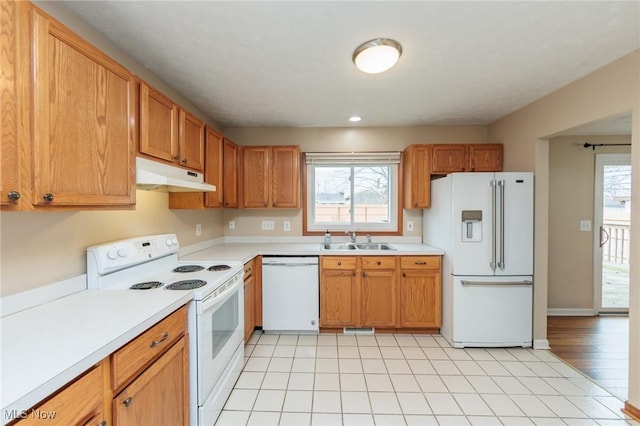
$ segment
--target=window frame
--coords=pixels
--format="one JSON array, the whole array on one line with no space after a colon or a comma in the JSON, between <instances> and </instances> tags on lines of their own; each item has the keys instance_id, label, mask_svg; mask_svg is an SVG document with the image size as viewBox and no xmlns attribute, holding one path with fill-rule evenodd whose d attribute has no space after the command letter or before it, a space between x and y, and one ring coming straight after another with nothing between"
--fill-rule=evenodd
<instances>
[{"instance_id":1,"label":"window frame","mask_svg":"<svg viewBox=\"0 0 640 426\"><path fill-rule=\"evenodd\" d=\"M303 235L322 235L327 231L340 234L346 231L358 231L373 235L402 235L403 224L401 191L402 181L401 161L375 162L367 163L367 161L348 164L340 157L346 154L335 154L338 159L334 165L329 162L321 164L314 164L307 160L307 153L304 154L302 179L303 183ZM345 225L314 224L315 200L315 191L314 187L315 177L315 167L321 166L338 167L356 167L377 166L381 165L390 166L389 191L390 209L390 224L367 224L361 223ZM358 153L350 155L358 157ZM362 154L365 158L368 154Z\"/></svg>"}]
</instances>

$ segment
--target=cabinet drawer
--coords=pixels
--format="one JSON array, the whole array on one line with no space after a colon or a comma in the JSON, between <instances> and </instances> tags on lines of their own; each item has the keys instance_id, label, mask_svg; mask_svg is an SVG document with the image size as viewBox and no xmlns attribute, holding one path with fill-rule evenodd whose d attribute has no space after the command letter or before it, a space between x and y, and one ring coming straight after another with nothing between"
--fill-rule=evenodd
<instances>
[{"instance_id":1,"label":"cabinet drawer","mask_svg":"<svg viewBox=\"0 0 640 426\"><path fill-rule=\"evenodd\" d=\"M253 271L255 262L256 261L252 260L244 264L244 278L245 280L251 276L253 275Z\"/></svg>"},{"instance_id":2,"label":"cabinet drawer","mask_svg":"<svg viewBox=\"0 0 640 426\"><path fill-rule=\"evenodd\" d=\"M362 270L394 270L396 267L396 261L395 256L363 256L361 259Z\"/></svg>"},{"instance_id":3,"label":"cabinet drawer","mask_svg":"<svg viewBox=\"0 0 640 426\"><path fill-rule=\"evenodd\" d=\"M439 270L441 266L441 256L403 256L400 261L401 269L420 269Z\"/></svg>"},{"instance_id":4,"label":"cabinet drawer","mask_svg":"<svg viewBox=\"0 0 640 426\"><path fill-rule=\"evenodd\" d=\"M160 355L184 334L185 334L187 325L187 307L184 306L121 348L111 356L112 368L112 387L114 390L119 388L154 359Z\"/></svg>"},{"instance_id":5,"label":"cabinet drawer","mask_svg":"<svg viewBox=\"0 0 640 426\"><path fill-rule=\"evenodd\" d=\"M341 257L321 256L321 263L322 269L328 269L351 270L356 270L357 260L356 256L345 257Z\"/></svg>"}]
</instances>

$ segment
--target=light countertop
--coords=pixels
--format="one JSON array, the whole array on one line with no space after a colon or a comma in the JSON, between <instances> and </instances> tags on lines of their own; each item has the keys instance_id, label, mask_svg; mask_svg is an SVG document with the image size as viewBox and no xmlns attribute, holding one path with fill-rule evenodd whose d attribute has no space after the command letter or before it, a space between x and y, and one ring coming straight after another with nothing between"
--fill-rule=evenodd
<instances>
[{"instance_id":1,"label":"light countertop","mask_svg":"<svg viewBox=\"0 0 640 426\"><path fill-rule=\"evenodd\" d=\"M89 290L80 292L1 318L2 366L2 385L1 389L2 425L11 420L9 413L28 409L60 388L153 325L192 299L190 292L133 292L126 290Z\"/></svg>"},{"instance_id":2,"label":"light countertop","mask_svg":"<svg viewBox=\"0 0 640 426\"><path fill-rule=\"evenodd\" d=\"M342 256L349 255L389 255L393 256L402 255L443 255L444 253L441 249L420 243L390 243L396 250L323 250L320 242L294 243L238 243L234 242L219 244L181 257L180 261L211 261L239 261L246 262L258 255L285 255L294 256L317 255Z\"/></svg>"}]
</instances>

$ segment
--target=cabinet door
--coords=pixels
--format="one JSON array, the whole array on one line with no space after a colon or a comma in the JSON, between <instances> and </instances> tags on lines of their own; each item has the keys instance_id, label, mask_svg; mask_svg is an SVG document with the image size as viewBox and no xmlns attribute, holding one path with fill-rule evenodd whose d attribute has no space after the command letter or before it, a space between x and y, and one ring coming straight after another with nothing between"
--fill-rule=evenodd
<instances>
[{"instance_id":1,"label":"cabinet door","mask_svg":"<svg viewBox=\"0 0 640 426\"><path fill-rule=\"evenodd\" d=\"M179 114L179 141L180 165L202 172L204 171L204 141L205 127L204 122L185 110L180 109Z\"/></svg>"},{"instance_id":2,"label":"cabinet door","mask_svg":"<svg viewBox=\"0 0 640 426\"><path fill-rule=\"evenodd\" d=\"M16 424L20 426L39 425L63 426L74 425L98 425L107 420L104 402L103 374L109 374L104 371L106 367L101 363L42 404L26 412L27 416Z\"/></svg>"},{"instance_id":3,"label":"cabinet door","mask_svg":"<svg viewBox=\"0 0 640 426\"><path fill-rule=\"evenodd\" d=\"M178 152L179 148L178 143L178 106L158 91L150 87L144 82L140 84L140 152L161 159L172 162L178 162L179 158Z\"/></svg>"},{"instance_id":4,"label":"cabinet door","mask_svg":"<svg viewBox=\"0 0 640 426\"><path fill-rule=\"evenodd\" d=\"M465 145L453 144L448 144L444 145L433 145L432 161L431 174L446 174L454 172L462 172L467 170L468 159L467 156L467 149Z\"/></svg>"},{"instance_id":5,"label":"cabinet door","mask_svg":"<svg viewBox=\"0 0 640 426\"><path fill-rule=\"evenodd\" d=\"M363 271L361 284L362 292L362 325L374 327L396 327L396 273L394 269L393 271Z\"/></svg>"},{"instance_id":6,"label":"cabinet door","mask_svg":"<svg viewBox=\"0 0 640 426\"><path fill-rule=\"evenodd\" d=\"M412 145L405 150L403 154L403 175L404 197L404 208L410 209L419 208L430 208L430 181L431 159L431 146L427 145Z\"/></svg>"},{"instance_id":7,"label":"cabinet door","mask_svg":"<svg viewBox=\"0 0 640 426\"><path fill-rule=\"evenodd\" d=\"M271 154L272 156L272 193L271 206L279 208L300 208L300 149L296 146L277 146L272 148Z\"/></svg>"},{"instance_id":8,"label":"cabinet door","mask_svg":"<svg viewBox=\"0 0 640 426\"><path fill-rule=\"evenodd\" d=\"M254 330L254 321L253 317L254 311L254 279L253 275L244 278L244 340L246 345Z\"/></svg>"},{"instance_id":9,"label":"cabinet door","mask_svg":"<svg viewBox=\"0 0 640 426\"><path fill-rule=\"evenodd\" d=\"M223 150L224 142L223 136L207 126L206 129L206 136L205 140L206 144L205 155L206 155L205 168L205 182L216 186L216 191L205 193L205 203L206 207L218 208L223 206L223 202L225 193L224 188Z\"/></svg>"},{"instance_id":10,"label":"cabinet door","mask_svg":"<svg viewBox=\"0 0 640 426\"><path fill-rule=\"evenodd\" d=\"M18 57L16 17L18 4L15 2L3 1L0 5L0 24L3 29L0 40L0 83L0 109L1 135L0 156L1 160L0 169L0 206L11 209L19 206L20 200L18 142L18 120L17 81L16 76Z\"/></svg>"},{"instance_id":11,"label":"cabinet door","mask_svg":"<svg viewBox=\"0 0 640 426\"><path fill-rule=\"evenodd\" d=\"M321 274L320 287L320 327L334 327L357 326L358 312L357 278L355 271L332 270L323 270Z\"/></svg>"},{"instance_id":12,"label":"cabinet door","mask_svg":"<svg viewBox=\"0 0 640 426\"><path fill-rule=\"evenodd\" d=\"M238 148L233 142L225 138L223 146L223 203L225 208L237 208L239 204L238 203Z\"/></svg>"},{"instance_id":13,"label":"cabinet door","mask_svg":"<svg viewBox=\"0 0 640 426\"><path fill-rule=\"evenodd\" d=\"M503 144L474 144L469 146L469 154L470 170L478 172L498 172L502 171L503 163Z\"/></svg>"},{"instance_id":14,"label":"cabinet door","mask_svg":"<svg viewBox=\"0 0 640 426\"><path fill-rule=\"evenodd\" d=\"M88 206L130 205L135 203L135 181L136 119L136 81L131 73L60 24L33 9L33 92L34 98L33 125L34 205Z\"/></svg>"},{"instance_id":15,"label":"cabinet door","mask_svg":"<svg viewBox=\"0 0 640 426\"><path fill-rule=\"evenodd\" d=\"M243 200L243 207L248 208L264 208L269 207L270 168L269 159L269 154L270 148L265 145L260 147L243 147L243 190L242 194Z\"/></svg>"},{"instance_id":16,"label":"cabinet door","mask_svg":"<svg viewBox=\"0 0 640 426\"><path fill-rule=\"evenodd\" d=\"M112 401L113 422L116 426L137 425L187 425L189 421L188 409L189 405L188 390L188 353L185 336L149 367L118 395Z\"/></svg>"},{"instance_id":17,"label":"cabinet door","mask_svg":"<svg viewBox=\"0 0 640 426\"><path fill-rule=\"evenodd\" d=\"M400 287L401 306L400 311L400 322L402 327L411 328L439 328L441 324L441 279L439 271L430 271L408 270L402 272Z\"/></svg>"}]
</instances>

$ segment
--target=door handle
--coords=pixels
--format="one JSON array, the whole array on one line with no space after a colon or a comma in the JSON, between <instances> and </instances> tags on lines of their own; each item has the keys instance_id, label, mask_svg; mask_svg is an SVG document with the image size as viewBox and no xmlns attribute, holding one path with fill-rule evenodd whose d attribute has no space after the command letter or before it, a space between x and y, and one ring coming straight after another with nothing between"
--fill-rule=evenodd
<instances>
[{"instance_id":1,"label":"door handle","mask_svg":"<svg viewBox=\"0 0 640 426\"><path fill-rule=\"evenodd\" d=\"M609 241L610 237L609 233L607 232L603 226L600 226L600 237L599 246L602 247ZM603 236L605 237L603 240Z\"/></svg>"}]
</instances>

